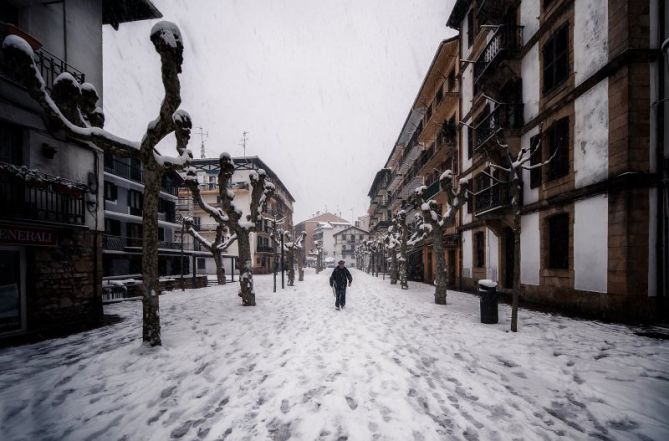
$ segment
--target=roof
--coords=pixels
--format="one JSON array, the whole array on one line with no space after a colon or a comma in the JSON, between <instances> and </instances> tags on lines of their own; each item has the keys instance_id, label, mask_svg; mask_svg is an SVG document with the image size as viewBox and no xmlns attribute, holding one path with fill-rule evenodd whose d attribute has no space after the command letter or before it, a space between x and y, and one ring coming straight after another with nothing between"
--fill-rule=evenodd
<instances>
[{"instance_id":1,"label":"roof","mask_svg":"<svg viewBox=\"0 0 669 441\"><path fill-rule=\"evenodd\" d=\"M368 197L374 197L372 196L378 192L379 191L375 191L377 186L385 176L391 173L391 170L388 168L381 168L376 174L371 187L368 193Z\"/></svg>"},{"instance_id":2,"label":"roof","mask_svg":"<svg viewBox=\"0 0 669 441\"><path fill-rule=\"evenodd\" d=\"M351 223L346 220L334 214L330 213L323 213L309 219L299 222L296 226L304 223L311 222L316 222L314 223L323 222L332 222Z\"/></svg>"},{"instance_id":3,"label":"roof","mask_svg":"<svg viewBox=\"0 0 669 441\"><path fill-rule=\"evenodd\" d=\"M150 0L103 0L103 24L110 24L114 29L118 29L118 25L122 23L142 20L162 18L162 13L154 6Z\"/></svg>"},{"instance_id":4,"label":"roof","mask_svg":"<svg viewBox=\"0 0 669 441\"><path fill-rule=\"evenodd\" d=\"M336 236L342 234L343 234L348 231L353 229L361 232L364 234L369 234L369 232L362 229L358 227L352 226L348 228L347 228L336 233L332 236Z\"/></svg>"},{"instance_id":5,"label":"roof","mask_svg":"<svg viewBox=\"0 0 669 441\"><path fill-rule=\"evenodd\" d=\"M456 0L450 15L447 22L447 26L453 29L460 30L460 25L468 11L471 5L471 0Z\"/></svg>"},{"instance_id":6,"label":"roof","mask_svg":"<svg viewBox=\"0 0 669 441\"><path fill-rule=\"evenodd\" d=\"M267 174L275 185L279 185L289 198L291 202L295 202L295 199L273 170L263 161L257 156L247 156L245 157L236 157L232 158L235 165L235 170L254 169L263 169ZM190 160L190 164L194 166L201 165L209 166L207 172L218 173L219 158L199 158Z\"/></svg>"}]
</instances>

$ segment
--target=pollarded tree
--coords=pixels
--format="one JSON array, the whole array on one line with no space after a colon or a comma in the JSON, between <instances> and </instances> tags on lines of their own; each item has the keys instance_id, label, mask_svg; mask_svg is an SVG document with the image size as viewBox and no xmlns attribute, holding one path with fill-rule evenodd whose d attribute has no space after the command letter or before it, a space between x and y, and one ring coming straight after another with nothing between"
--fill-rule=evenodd
<instances>
[{"instance_id":1,"label":"pollarded tree","mask_svg":"<svg viewBox=\"0 0 669 441\"><path fill-rule=\"evenodd\" d=\"M183 60L183 46L181 34L177 26L171 22L161 21L153 26L149 37L161 59L161 71L164 95L157 117L147 125L146 131L140 142L123 139L102 129L104 118L101 109L97 105L99 98L94 86L88 83L80 84L68 73L62 73L56 78L50 94L34 60L34 55L30 45L18 36L10 35L3 40L3 49L6 64L13 73L14 77L25 87L30 95L41 107L48 121L49 130L61 133L72 139L91 144L109 153L123 157L131 157L141 161L143 168L144 191L143 196L143 242L142 265L143 319L143 341L153 346L161 344L161 334L159 308L158 225L158 205L160 188L163 175L166 171L182 168L193 156L186 147L190 138L192 123L188 113L178 108L181 103L179 76ZM159 142L171 133L175 134L178 157L161 156L155 148Z\"/></svg>"},{"instance_id":2,"label":"pollarded tree","mask_svg":"<svg viewBox=\"0 0 669 441\"><path fill-rule=\"evenodd\" d=\"M439 178L440 188L447 196L447 209L442 215L436 201L426 197L427 186L421 186L415 189L412 199L415 208L421 212L414 232L409 243L413 244L430 237L432 238L433 253L436 258L435 297L435 304L446 304L448 282L448 275L444 253L444 235L447 229L453 225L459 210L467 200L468 190L468 184L465 180L461 180L457 189L453 187L453 175L451 170L446 170Z\"/></svg>"},{"instance_id":3,"label":"pollarded tree","mask_svg":"<svg viewBox=\"0 0 669 441\"><path fill-rule=\"evenodd\" d=\"M518 329L518 311L520 291L520 262L521 214L520 210L522 198L523 179L522 174L523 170L533 171L541 168L549 164L556 154L557 150L546 160L542 162L540 157L538 162L532 165L527 165L534 156L541 153L542 125L539 125L539 136L532 138L537 141L533 143L528 147L521 147L517 154L512 153L508 145L497 141L500 148L504 155L505 165L489 161L487 165L492 170L497 171L497 176L493 173L483 172L494 181L511 186L511 205L513 216L514 254L512 292L512 308L511 331L516 333ZM486 152L489 158L491 156Z\"/></svg>"},{"instance_id":4,"label":"pollarded tree","mask_svg":"<svg viewBox=\"0 0 669 441\"><path fill-rule=\"evenodd\" d=\"M235 234L227 234L227 227L223 224L218 223L216 229L216 234L213 242L207 239L203 236L195 229L192 217L184 217L183 222L186 230L197 242L211 253L216 265L217 284L221 285L226 283L226 277L224 265L221 259L223 252L229 248L237 239Z\"/></svg>"},{"instance_id":5,"label":"pollarded tree","mask_svg":"<svg viewBox=\"0 0 669 441\"><path fill-rule=\"evenodd\" d=\"M251 171L249 175L251 193L249 214L245 215L234 203L235 194L231 189L232 179L235 169L233 160L228 153L221 153L219 160L218 189L221 208L213 207L205 202L200 193L196 174L193 169L188 169L185 182L197 204L215 220L218 225L225 225L230 234L235 235L238 243L238 255L237 265L239 272L240 290L239 295L244 306L256 306L253 279L250 240L250 233L256 231L256 225L267 198L273 194L275 188L273 184L266 181L266 172L262 169Z\"/></svg>"},{"instance_id":6,"label":"pollarded tree","mask_svg":"<svg viewBox=\"0 0 669 441\"><path fill-rule=\"evenodd\" d=\"M397 235L399 242L399 257L397 258L399 262L398 277L399 275L400 285L402 289L408 289L407 272L407 258L408 230L408 226L406 220L407 213L404 209L400 209L397 213L393 222L394 227L397 231Z\"/></svg>"},{"instance_id":7,"label":"pollarded tree","mask_svg":"<svg viewBox=\"0 0 669 441\"><path fill-rule=\"evenodd\" d=\"M302 242L306 236L305 232L300 233L294 242L290 232L286 231L284 233L284 250L286 253L286 260L288 264L288 286L294 286L295 276L295 260L296 256L299 256L299 253L302 248ZM301 276L301 280L303 280L303 272L302 265L298 257L298 266Z\"/></svg>"},{"instance_id":8,"label":"pollarded tree","mask_svg":"<svg viewBox=\"0 0 669 441\"><path fill-rule=\"evenodd\" d=\"M390 284L397 284L398 276L398 260L397 256L400 245L400 240L398 236L397 231L392 224L388 229L386 234L384 237L385 248L390 252L391 263L390 270Z\"/></svg>"}]
</instances>

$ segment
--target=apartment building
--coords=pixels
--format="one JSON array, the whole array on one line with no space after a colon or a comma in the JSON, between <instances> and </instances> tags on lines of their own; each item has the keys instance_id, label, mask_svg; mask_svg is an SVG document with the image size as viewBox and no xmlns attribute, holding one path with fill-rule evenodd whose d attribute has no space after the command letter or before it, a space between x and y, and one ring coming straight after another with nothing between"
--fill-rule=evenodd
<instances>
[{"instance_id":1,"label":"apartment building","mask_svg":"<svg viewBox=\"0 0 669 441\"><path fill-rule=\"evenodd\" d=\"M235 166L231 189L235 193L234 203L245 213L249 213L251 192L249 174L259 169L265 170L269 181L275 185L275 195L267 201L256 229L251 235L251 252L254 273L263 274L272 272L275 261L275 246L270 237L272 226L275 220L278 228L282 228L287 231L292 231L293 221L292 217L294 198L274 171L257 156L233 158ZM194 159L191 164L196 172L202 196L209 205L220 207L218 182L219 166L219 158ZM216 222L193 201L188 188L180 188L179 193L178 213L182 216L191 216L196 227L204 237L211 241L215 239ZM216 274L216 267L212 255L201 251L196 259L196 271L208 274ZM223 256L226 274L231 275L238 255L237 244L233 243ZM183 240L187 247L200 250L199 244L195 243L190 235L186 235Z\"/></svg>"},{"instance_id":2,"label":"apartment building","mask_svg":"<svg viewBox=\"0 0 669 441\"><path fill-rule=\"evenodd\" d=\"M439 204L444 211L446 205L445 195L440 192L438 178L447 168L458 174L459 168L457 126L459 121L458 54L459 37L453 37L440 43L396 142L383 169L377 173L368 194L370 198L370 234L383 233L391 223L394 215L400 209L408 210L407 221L412 224L417 213L408 201L416 187L428 185L427 195ZM408 249L408 276L410 280L431 282L435 279L436 261L432 253L431 238ZM450 280L455 288L459 277L459 236L457 223L448 230L445 238L447 266L451 274Z\"/></svg>"},{"instance_id":3,"label":"apartment building","mask_svg":"<svg viewBox=\"0 0 669 441\"><path fill-rule=\"evenodd\" d=\"M352 226L348 221L330 221L328 222L319 222L313 231L313 236L314 244L320 245L323 251L323 258L326 263L331 263L342 258L341 253L338 253L336 242L336 235Z\"/></svg>"},{"instance_id":4,"label":"apartment building","mask_svg":"<svg viewBox=\"0 0 669 441\"><path fill-rule=\"evenodd\" d=\"M358 246L362 245L365 241L369 240L370 236L368 232L355 226L350 226L333 234L334 240L334 252L333 257L337 260L345 260L348 266L355 266L355 251Z\"/></svg>"},{"instance_id":5,"label":"apartment building","mask_svg":"<svg viewBox=\"0 0 669 441\"><path fill-rule=\"evenodd\" d=\"M0 206L0 338L29 333L47 335L96 325L102 322L102 248L104 224L102 152L97 148L51 133L45 123L41 109L15 80L0 55ZM161 17L149 0L111 2L100 0L70 0L66 2L33 2L9 0L0 4L0 41L8 35L18 35L25 39L34 50L35 61L49 90L60 73L68 72L81 83L90 82L102 93L102 25Z\"/></svg>"},{"instance_id":6,"label":"apartment building","mask_svg":"<svg viewBox=\"0 0 669 441\"><path fill-rule=\"evenodd\" d=\"M327 212L323 213L317 212L314 216L298 223L294 228L296 236L302 233L305 233L305 238L303 242L303 246L307 257L307 261L311 264L315 264L316 260L316 254L314 250L316 246L315 239L315 231L320 223L328 223L350 224L347 220L335 214Z\"/></svg>"},{"instance_id":7,"label":"apartment building","mask_svg":"<svg viewBox=\"0 0 669 441\"><path fill-rule=\"evenodd\" d=\"M657 116L666 105L657 101L664 89L666 66L659 48L665 37L666 8L663 1L605 0L480 1L457 0L447 24L460 32L460 44L460 176L470 179L475 195L462 212L462 286L473 289L477 280L485 278L497 281L503 290L512 288L514 253L520 253L522 296L525 301L554 307L565 311L607 319L651 320L660 316L658 302L666 293L666 191L659 185L666 160L664 121ZM521 249L514 248L508 186L483 174L488 160L508 166L508 158L500 142L516 153L521 147L541 146L530 162L534 165L553 157L548 166L523 173Z\"/></svg>"},{"instance_id":8,"label":"apartment building","mask_svg":"<svg viewBox=\"0 0 669 441\"><path fill-rule=\"evenodd\" d=\"M141 265L143 249L143 228L142 224L143 206L143 169L140 161L132 158L121 158L105 152L104 157L104 227L103 250L103 274L106 279L140 277L142 272ZM163 175L158 207L159 231L159 250L158 255L160 276L172 276L191 273L192 246L186 246L182 258L180 237L181 223L176 212L176 205L178 198L178 189L184 181L175 170Z\"/></svg>"}]
</instances>

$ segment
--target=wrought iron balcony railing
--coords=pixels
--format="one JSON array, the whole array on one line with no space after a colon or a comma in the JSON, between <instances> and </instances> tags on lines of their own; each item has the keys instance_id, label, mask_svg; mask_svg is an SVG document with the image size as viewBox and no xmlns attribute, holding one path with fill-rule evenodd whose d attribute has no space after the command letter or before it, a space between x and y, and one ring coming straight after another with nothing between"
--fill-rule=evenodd
<instances>
[{"instance_id":1,"label":"wrought iron balcony railing","mask_svg":"<svg viewBox=\"0 0 669 441\"><path fill-rule=\"evenodd\" d=\"M500 131L504 130L521 128L523 124L523 104L499 104L496 108L481 121L475 128L476 138L474 145L474 150L478 149L482 146Z\"/></svg>"},{"instance_id":2,"label":"wrought iron balcony railing","mask_svg":"<svg viewBox=\"0 0 669 441\"><path fill-rule=\"evenodd\" d=\"M35 62L46 84L47 89L51 89L55 80L61 73L66 72L70 73L79 83L85 83L85 74L78 70L44 49L42 48L34 51L34 56Z\"/></svg>"},{"instance_id":3,"label":"wrought iron balcony railing","mask_svg":"<svg viewBox=\"0 0 669 441\"><path fill-rule=\"evenodd\" d=\"M114 159L110 161L105 161L104 167L106 172L113 174L117 176L132 180L143 184L143 172L141 168L131 165L125 162L121 161L117 159Z\"/></svg>"},{"instance_id":4,"label":"wrought iron balcony railing","mask_svg":"<svg viewBox=\"0 0 669 441\"><path fill-rule=\"evenodd\" d=\"M488 69L504 57L512 56L519 51L522 46L522 35L523 27L512 25L501 25L495 30L491 39L474 64L474 83L476 84L481 80Z\"/></svg>"},{"instance_id":5,"label":"wrought iron balcony railing","mask_svg":"<svg viewBox=\"0 0 669 441\"><path fill-rule=\"evenodd\" d=\"M440 190L440 184L439 180L436 180L436 181L429 185L426 190L424 194L425 198L430 198L436 195Z\"/></svg>"},{"instance_id":6,"label":"wrought iron balcony railing","mask_svg":"<svg viewBox=\"0 0 669 441\"><path fill-rule=\"evenodd\" d=\"M498 182L475 193L473 198L474 202L474 214L477 216L509 205L510 199L510 185Z\"/></svg>"},{"instance_id":7,"label":"wrought iron balcony railing","mask_svg":"<svg viewBox=\"0 0 669 441\"><path fill-rule=\"evenodd\" d=\"M49 175L24 167L20 167L9 164L0 163L0 204L3 208L0 213L0 217L17 218L72 224L85 224L85 193L88 186Z\"/></svg>"}]
</instances>

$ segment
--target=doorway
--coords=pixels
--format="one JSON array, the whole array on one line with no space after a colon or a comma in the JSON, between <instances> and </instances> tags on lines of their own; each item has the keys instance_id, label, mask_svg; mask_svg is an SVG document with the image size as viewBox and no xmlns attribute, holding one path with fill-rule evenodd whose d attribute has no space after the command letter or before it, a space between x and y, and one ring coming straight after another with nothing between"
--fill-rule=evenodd
<instances>
[{"instance_id":1,"label":"doorway","mask_svg":"<svg viewBox=\"0 0 669 441\"><path fill-rule=\"evenodd\" d=\"M17 332L25 329L25 306L24 265L22 265L23 256L23 252L22 248L16 247L0 247L0 334L11 333Z\"/></svg>"}]
</instances>

